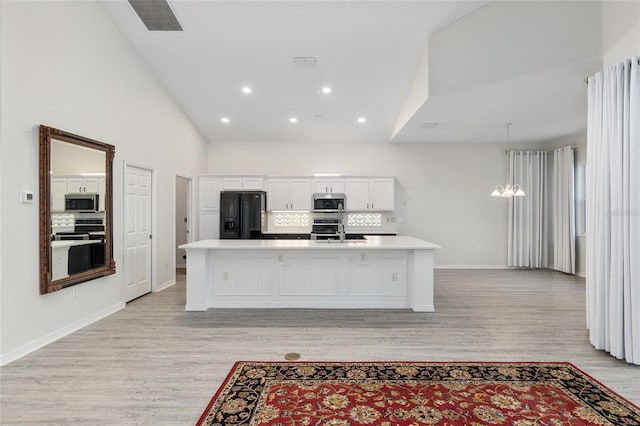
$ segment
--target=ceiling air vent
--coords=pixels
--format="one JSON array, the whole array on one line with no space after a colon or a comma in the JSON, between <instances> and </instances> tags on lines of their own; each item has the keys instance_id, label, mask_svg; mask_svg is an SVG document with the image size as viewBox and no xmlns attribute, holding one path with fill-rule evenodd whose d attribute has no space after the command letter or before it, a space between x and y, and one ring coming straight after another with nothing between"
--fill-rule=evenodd
<instances>
[{"instance_id":1,"label":"ceiling air vent","mask_svg":"<svg viewBox=\"0 0 640 426\"><path fill-rule=\"evenodd\" d=\"M439 126L439 123L437 122L426 122L420 125L422 126L420 127L425 128L434 128Z\"/></svg>"},{"instance_id":2,"label":"ceiling air vent","mask_svg":"<svg viewBox=\"0 0 640 426\"><path fill-rule=\"evenodd\" d=\"M173 12L170 6L166 0L128 0L130 4L145 25L149 31L184 31Z\"/></svg>"},{"instance_id":3,"label":"ceiling air vent","mask_svg":"<svg viewBox=\"0 0 640 426\"><path fill-rule=\"evenodd\" d=\"M293 60L296 65L303 66L315 66L317 63L317 59L316 57L308 56L301 57L303 56L299 57L293 57Z\"/></svg>"}]
</instances>

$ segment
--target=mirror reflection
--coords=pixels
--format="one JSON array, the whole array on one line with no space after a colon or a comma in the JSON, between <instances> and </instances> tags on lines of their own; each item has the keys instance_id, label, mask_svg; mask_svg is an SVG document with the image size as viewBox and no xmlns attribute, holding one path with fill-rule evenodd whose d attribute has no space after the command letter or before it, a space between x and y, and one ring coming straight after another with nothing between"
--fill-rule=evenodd
<instances>
[{"instance_id":1,"label":"mirror reflection","mask_svg":"<svg viewBox=\"0 0 640 426\"><path fill-rule=\"evenodd\" d=\"M105 166L105 152L76 145L61 140L51 139L51 186L50 195L51 217L52 281L97 268L105 265Z\"/></svg>"},{"instance_id":2,"label":"mirror reflection","mask_svg":"<svg viewBox=\"0 0 640 426\"><path fill-rule=\"evenodd\" d=\"M111 171L115 148L111 145L45 126L40 126L40 262L41 274L40 293L44 294L99 277L115 273L115 264L112 253L111 210Z\"/></svg>"}]
</instances>

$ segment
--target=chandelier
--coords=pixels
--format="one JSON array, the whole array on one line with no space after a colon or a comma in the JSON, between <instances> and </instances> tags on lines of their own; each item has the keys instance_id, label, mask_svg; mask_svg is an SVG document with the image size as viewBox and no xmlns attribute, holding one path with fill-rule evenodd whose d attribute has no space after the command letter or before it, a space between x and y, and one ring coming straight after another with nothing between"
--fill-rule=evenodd
<instances>
[{"instance_id":1,"label":"chandelier","mask_svg":"<svg viewBox=\"0 0 640 426\"><path fill-rule=\"evenodd\" d=\"M518 197L526 195L519 184L513 184L509 181L504 185L497 185L491 194L492 197L498 197L509 198L514 196L518 196ZM507 144L509 141L509 133L510 127L512 123L507 123L506 126Z\"/></svg>"}]
</instances>

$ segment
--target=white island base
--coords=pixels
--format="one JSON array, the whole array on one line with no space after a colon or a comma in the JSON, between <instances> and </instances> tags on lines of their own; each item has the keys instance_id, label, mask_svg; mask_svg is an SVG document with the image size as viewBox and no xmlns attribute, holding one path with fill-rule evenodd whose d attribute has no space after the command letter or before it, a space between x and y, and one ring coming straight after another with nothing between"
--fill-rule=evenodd
<instances>
[{"instance_id":1,"label":"white island base","mask_svg":"<svg viewBox=\"0 0 640 426\"><path fill-rule=\"evenodd\" d=\"M339 243L308 240L204 240L179 246L187 251L187 278L186 311L202 311L213 308L410 308L415 311L434 312L433 258L437 245L410 237L402 236L367 236L366 241Z\"/></svg>"}]
</instances>

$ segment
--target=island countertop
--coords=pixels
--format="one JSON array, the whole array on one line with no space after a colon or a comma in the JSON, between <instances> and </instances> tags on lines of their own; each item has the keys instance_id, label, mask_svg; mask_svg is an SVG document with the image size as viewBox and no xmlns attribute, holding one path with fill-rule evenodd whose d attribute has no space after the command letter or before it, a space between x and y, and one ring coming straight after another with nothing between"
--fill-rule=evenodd
<instances>
[{"instance_id":1,"label":"island countertop","mask_svg":"<svg viewBox=\"0 0 640 426\"><path fill-rule=\"evenodd\" d=\"M212 308L386 308L390 309L407 308L422 312L433 312L433 261L438 245L409 236L366 236L366 240L348 240L344 242L321 240L203 240L179 246L187 251L186 311L202 311Z\"/></svg>"},{"instance_id":2,"label":"island countertop","mask_svg":"<svg viewBox=\"0 0 640 426\"><path fill-rule=\"evenodd\" d=\"M299 250L303 249L322 250L435 250L441 248L438 245L409 236L365 236L365 240L347 240L343 242L323 240L234 240L202 240L178 246L182 249L202 249L243 250L266 249L287 250Z\"/></svg>"}]
</instances>

